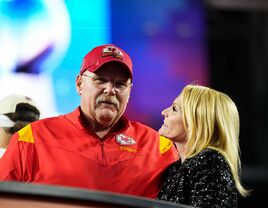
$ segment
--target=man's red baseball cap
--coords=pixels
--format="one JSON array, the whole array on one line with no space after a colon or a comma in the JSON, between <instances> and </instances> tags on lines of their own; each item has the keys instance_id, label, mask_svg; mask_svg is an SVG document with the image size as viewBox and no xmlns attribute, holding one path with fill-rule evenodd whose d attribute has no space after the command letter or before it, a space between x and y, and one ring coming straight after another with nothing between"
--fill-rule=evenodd
<instances>
[{"instance_id":1,"label":"man's red baseball cap","mask_svg":"<svg viewBox=\"0 0 268 208\"><path fill-rule=\"evenodd\" d=\"M82 74L87 70L91 72L95 72L102 66L106 63L111 62L117 62L123 65L127 69L131 79L133 78L132 62L130 56L124 51L120 48L112 44L108 44L104 45L98 46L94 48L87 54L85 56L83 59L81 68L80 73L81 74Z\"/></svg>"}]
</instances>

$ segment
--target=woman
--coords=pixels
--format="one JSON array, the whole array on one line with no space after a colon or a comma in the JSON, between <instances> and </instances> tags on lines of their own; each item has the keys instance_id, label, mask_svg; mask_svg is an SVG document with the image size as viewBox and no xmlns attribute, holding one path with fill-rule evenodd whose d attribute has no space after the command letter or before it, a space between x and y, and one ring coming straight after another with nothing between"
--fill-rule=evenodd
<instances>
[{"instance_id":1,"label":"woman","mask_svg":"<svg viewBox=\"0 0 268 208\"><path fill-rule=\"evenodd\" d=\"M166 179L161 190L158 195L158 199L165 200L178 203L191 205L195 207L204 207L208 208L215 207L224 208L228 207L233 208L237 207L238 199L238 193L245 197L249 192L241 184L239 176L240 167L239 144L239 115L236 106L229 96L225 94L209 88L202 86L187 85L171 106L163 111L162 114L165 118L162 127L158 130L162 136L166 137L175 142L180 156L180 160L171 165L168 170Z\"/></svg>"}]
</instances>

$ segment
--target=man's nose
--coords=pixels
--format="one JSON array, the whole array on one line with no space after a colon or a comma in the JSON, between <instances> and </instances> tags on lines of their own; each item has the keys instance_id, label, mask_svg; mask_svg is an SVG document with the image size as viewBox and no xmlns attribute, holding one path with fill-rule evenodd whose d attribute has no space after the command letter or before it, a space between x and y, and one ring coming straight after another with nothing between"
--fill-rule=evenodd
<instances>
[{"instance_id":1,"label":"man's nose","mask_svg":"<svg viewBox=\"0 0 268 208\"><path fill-rule=\"evenodd\" d=\"M108 81L110 82L105 83L105 87L104 92L108 93L109 94L115 94L116 93L116 89L114 83L112 81Z\"/></svg>"}]
</instances>

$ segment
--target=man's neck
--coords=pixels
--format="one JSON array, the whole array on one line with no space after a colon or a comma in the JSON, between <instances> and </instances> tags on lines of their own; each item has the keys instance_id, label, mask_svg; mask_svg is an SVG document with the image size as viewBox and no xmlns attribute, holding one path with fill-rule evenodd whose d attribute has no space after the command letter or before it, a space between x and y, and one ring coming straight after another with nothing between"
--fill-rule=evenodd
<instances>
[{"instance_id":1,"label":"man's neck","mask_svg":"<svg viewBox=\"0 0 268 208\"><path fill-rule=\"evenodd\" d=\"M111 128L110 128L100 131L95 132L101 140L102 139L109 133L109 132Z\"/></svg>"},{"instance_id":2,"label":"man's neck","mask_svg":"<svg viewBox=\"0 0 268 208\"><path fill-rule=\"evenodd\" d=\"M115 120L115 124L111 126L102 125L94 120L88 117L81 111L81 115L82 123L86 126L84 127L89 128L101 139L102 139L109 133L117 132L118 131L124 126L124 122L123 121L119 119L116 122Z\"/></svg>"},{"instance_id":3,"label":"man's neck","mask_svg":"<svg viewBox=\"0 0 268 208\"><path fill-rule=\"evenodd\" d=\"M99 138L103 139L108 133L114 133L119 131L123 128L124 124L122 120L117 121L113 126L106 127L99 125L98 127L96 126L92 128L92 125L91 127L93 132L95 132L99 137Z\"/></svg>"}]
</instances>

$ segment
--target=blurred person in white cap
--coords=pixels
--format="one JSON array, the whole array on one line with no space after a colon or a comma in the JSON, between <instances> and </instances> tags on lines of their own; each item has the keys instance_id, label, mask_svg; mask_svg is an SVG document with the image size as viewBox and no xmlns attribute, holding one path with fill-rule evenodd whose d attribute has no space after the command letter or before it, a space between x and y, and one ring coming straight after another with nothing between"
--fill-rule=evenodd
<instances>
[{"instance_id":1,"label":"blurred person in white cap","mask_svg":"<svg viewBox=\"0 0 268 208\"><path fill-rule=\"evenodd\" d=\"M80 105L74 111L64 115L39 120L28 125L15 134L6 153L0 163L0 180L9 181L14 180L26 182L69 186L106 191L155 198L163 181L163 176L167 167L179 158L174 144L169 140L160 136L157 131L141 123L129 120L124 114L130 97L133 75L132 62L130 56L120 48L112 44L108 44L95 47L84 57L81 69L76 79L76 86L77 92L81 99Z\"/></svg>"},{"instance_id":2,"label":"blurred person in white cap","mask_svg":"<svg viewBox=\"0 0 268 208\"><path fill-rule=\"evenodd\" d=\"M10 95L0 99L0 158L2 157L5 152L7 147L8 147L10 140L13 134L28 124L29 123L38 120L40 116L40 112L35 102L30 98L26 96L14 94L15 95Z\"/></svg>"}]
</instances>

